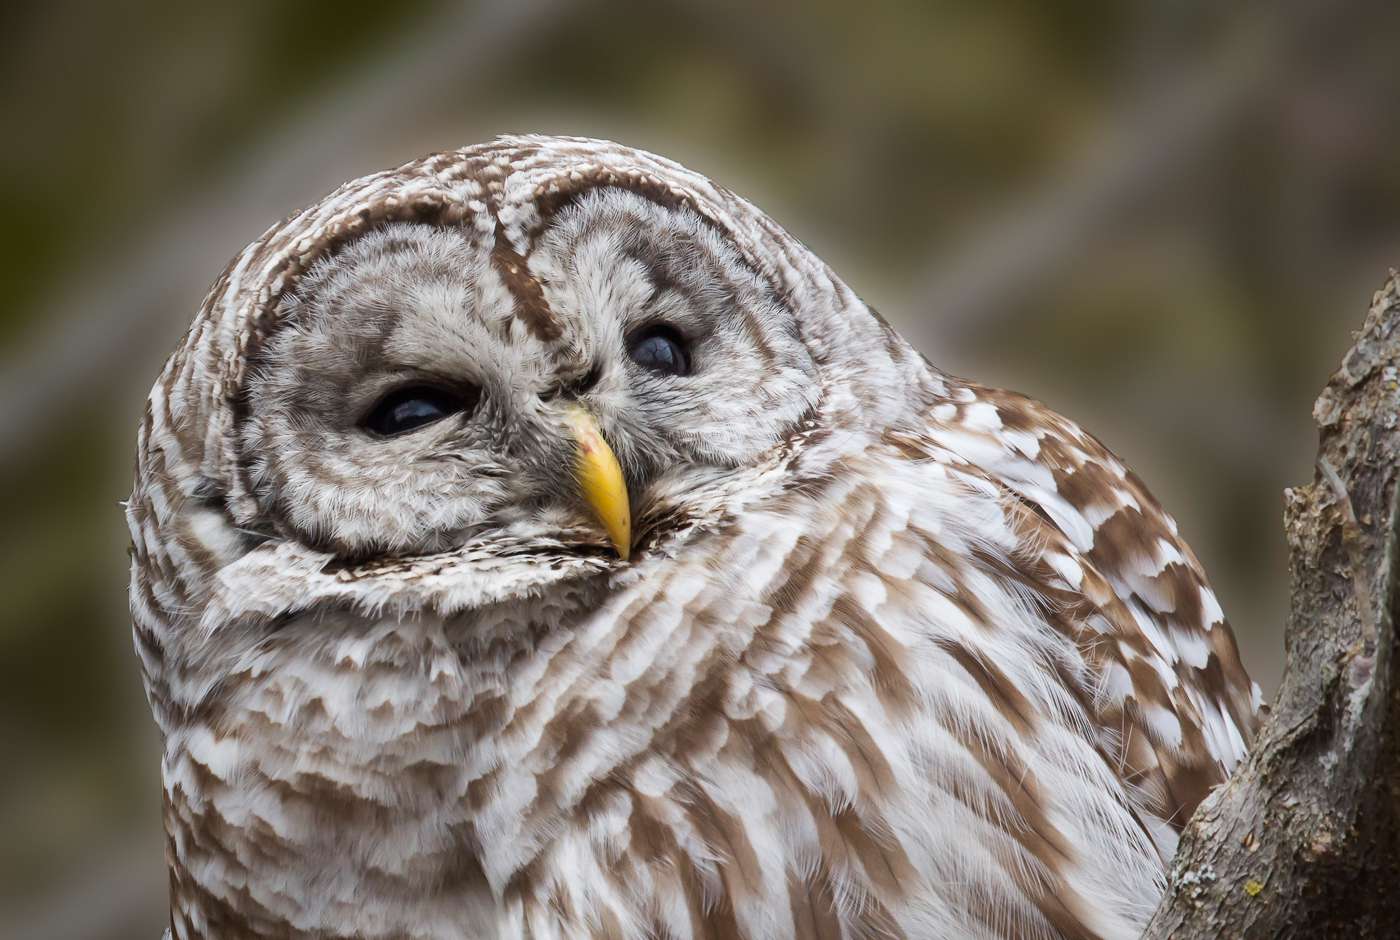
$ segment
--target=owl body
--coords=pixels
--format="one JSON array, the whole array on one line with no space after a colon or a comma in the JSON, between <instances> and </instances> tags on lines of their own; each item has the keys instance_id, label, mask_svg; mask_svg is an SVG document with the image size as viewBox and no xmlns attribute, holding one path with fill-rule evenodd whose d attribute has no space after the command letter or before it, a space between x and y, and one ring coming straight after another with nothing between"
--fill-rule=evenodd
<instances>
[{"instance_id":1,"label":"owl body","mask_svg":"<svg viewBox=\"0 0 1400 940\"><path fill-rule=\"evenodd\" d=\"M1213 593L1170 519L1123 464L1076 426L1028 399L949 378L927 364L805 249L744 201L670 162L600 141L512 137L359 180L269 231L228 268L153 393L141 433L131 520L136 644L165 749L163 764L173 937L1134 937L1156 904L1184 817L1245 752L1258 703ZM624 480L633 528L622 538L589 513L602 498L580 482L576 414L596 425Z\"/></svg>"}]
</instances>

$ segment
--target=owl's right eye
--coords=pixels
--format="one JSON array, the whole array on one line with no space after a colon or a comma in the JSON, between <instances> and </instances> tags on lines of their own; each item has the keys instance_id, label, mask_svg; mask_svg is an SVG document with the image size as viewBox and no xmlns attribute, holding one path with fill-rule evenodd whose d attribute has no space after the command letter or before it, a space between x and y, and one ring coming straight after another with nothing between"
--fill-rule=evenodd
<instances>
[{"instance_id":1,"label":"owl's right eye","mask_svg":"<svg viewBox=\"0 0 1400 940\"><path fill-rule=\"evenodd\" d=\"M412 386L394 390L381 398L362 420L360 425L375 434L386 437L397 436L433 423L454 414L471 410L475 403L475 395L465 396L430 386Z\"/></svg>"}]
</instances>

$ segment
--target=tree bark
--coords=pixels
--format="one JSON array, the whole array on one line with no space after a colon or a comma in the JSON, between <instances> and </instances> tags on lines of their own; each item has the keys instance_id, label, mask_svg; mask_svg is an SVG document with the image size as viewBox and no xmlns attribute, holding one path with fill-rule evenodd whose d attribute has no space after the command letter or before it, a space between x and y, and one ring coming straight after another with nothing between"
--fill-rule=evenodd
<instances>
[{"instance_id":1,"label":"tree bark","mask_svg":"<svg viewBox=\"0 0 1400 940\"><path fill-rule=\"evenodd\" d=\"M1287 665L1276 703L1247 760L1198 810L1186 827L1163 900L1143 936L1147 938L1400 938L1400 656L1396 636L1400 594L1400 373L1400 275L1395 274L1376 296L1361 333L1313 408L1321 438L1314 482L1285 492L1285 529L1290 548L1291 608L1285 639Z\"/></svg>"}]
</instances>

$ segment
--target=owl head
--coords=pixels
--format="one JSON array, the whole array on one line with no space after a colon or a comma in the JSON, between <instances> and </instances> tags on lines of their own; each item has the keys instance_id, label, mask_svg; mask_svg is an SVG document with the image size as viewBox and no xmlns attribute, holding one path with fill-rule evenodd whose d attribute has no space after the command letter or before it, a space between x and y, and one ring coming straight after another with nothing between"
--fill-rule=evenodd
<instances>
[{"instance_id":1,"label":"owl head","mask_svg":"<svg viewBox=\"0 0 1400 940\"><path fill-rule=\"evenodd\" d=\"M688 170L651 155L599 141L528 137L437 155L355 181L270 229L227 267L153 390L140 434L136 485L128 510L134 545L132 603L149 692L162 727L205 701L231 669L288 617L328 608L448 612L537 595L563 582L644 576L647 563L768 488L794 485L793 461L806 454L809 477L820 477L820 442L871 424L870 413L898 408L882 390L907 387L922 374L916 357L809 252L751 205Z\"/></svg>"},{"instance_id":2,"label":"owl head","mask_svg":"<svg viewBox=\"0 0 1400 940\"><path fill-rule=\"evenodd\" d=\"M621 556L631 555L631 505L645 521L656 491L695 486L751 463L791 433L818 398L816 367L777 295L716 231L687 206L664 207L626 188L590 190L557 209L523 255L489 228L394 221L317 260L278 304L278 325L251 357L238 444L250 460L251 489L277 535L349 560L448 552L470 539L541 534L552 546L561 534L599 522Z\"/></svg>"}]
</instances>

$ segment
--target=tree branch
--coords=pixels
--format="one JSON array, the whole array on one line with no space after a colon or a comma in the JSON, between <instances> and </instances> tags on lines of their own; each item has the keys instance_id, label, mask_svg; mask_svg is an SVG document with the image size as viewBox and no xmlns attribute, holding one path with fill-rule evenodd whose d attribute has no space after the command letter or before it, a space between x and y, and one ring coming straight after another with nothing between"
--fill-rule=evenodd
<instances>
[{"instance_id":1,"label":"tree branch","mask_svg":"<svg viewBox=\"0 0 1400 940\"><path fill-rule=\"evenodd\" d=\"M1288 662L1276 706L1249 757L1226 785L1205 802L1185 829L1166 895L1144 935L1148 938L1286 937L1392 937L1400 923L1400 655L1396 648L1396 614L1400 607L1400 375L1400 275L1395 274L1376 296L1362 332L1318 400L1313 413L1321 432L1315 482L1286 492L1285 528L1290 547L1291 609L1285 642Z\"/></svg>"}]
</instances>

